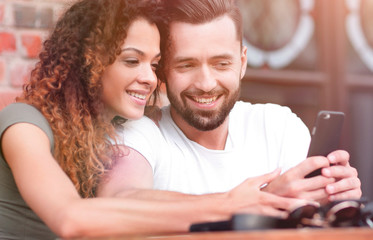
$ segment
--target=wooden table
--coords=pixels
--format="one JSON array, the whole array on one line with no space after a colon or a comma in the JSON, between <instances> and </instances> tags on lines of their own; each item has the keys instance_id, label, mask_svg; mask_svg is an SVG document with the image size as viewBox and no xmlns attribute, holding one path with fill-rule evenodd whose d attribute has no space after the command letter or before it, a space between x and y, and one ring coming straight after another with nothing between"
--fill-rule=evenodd
<instances>
[{"instance_id":1,"label":"wooden table","mask_svg":"<svg viewBox=\"0 0 373 240\"><path fill-rule=\"evenodd\" d=\"M304 229L278 230L248 231L222 232L212 232L194 233L172 234L145 236L126 236L120 237L98 238L94 238L97 240L231 240L229 239L238 240L373 240L373 229L367 228L340 228L318 229L302 228Z\"/></svg>"}]
</instances>

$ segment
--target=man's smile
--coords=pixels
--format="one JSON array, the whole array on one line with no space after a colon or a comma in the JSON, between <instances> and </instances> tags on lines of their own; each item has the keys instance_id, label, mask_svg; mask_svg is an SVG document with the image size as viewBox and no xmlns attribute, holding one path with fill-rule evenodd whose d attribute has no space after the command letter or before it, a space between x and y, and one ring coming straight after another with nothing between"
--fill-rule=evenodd
<instances>
[{"instance_id":1,"label":"man's smile","mask_svg":"<svg viewBox=\"0 0 373 240\"><path fill-rule=\"evenodd\" d=\"M210 104L217 100L218 96L213 96L215 97L192 97L192 99L198 103L206 104Z\"/></svg>"}]
</instances>

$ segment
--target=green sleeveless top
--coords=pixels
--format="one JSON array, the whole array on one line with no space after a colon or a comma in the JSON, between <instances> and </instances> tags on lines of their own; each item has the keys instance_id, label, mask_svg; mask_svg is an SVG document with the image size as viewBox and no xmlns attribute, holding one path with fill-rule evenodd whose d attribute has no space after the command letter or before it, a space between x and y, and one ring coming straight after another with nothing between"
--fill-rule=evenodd
<instances>
[{"instance_id":1,"label":"green sleeveless top","mask_svg":"<svg viewBox=\"0 0 373 240\"><path fill-rule=\"evenodd\" d=\"M40 240L49 239L56 239L57 237L29 207L20 195L10 168L4 158L1 147L0 148L0 239L36 239ZM51 152L53 152L54 141L53 134L48 122L44 117L37 109L30 105L22 103L13 103L4 108L0 113L0 139L5 130L10 126L16 123L24 122L34 124L44 131L47 135L51 144Z\"/></svg>"}]
</instances>

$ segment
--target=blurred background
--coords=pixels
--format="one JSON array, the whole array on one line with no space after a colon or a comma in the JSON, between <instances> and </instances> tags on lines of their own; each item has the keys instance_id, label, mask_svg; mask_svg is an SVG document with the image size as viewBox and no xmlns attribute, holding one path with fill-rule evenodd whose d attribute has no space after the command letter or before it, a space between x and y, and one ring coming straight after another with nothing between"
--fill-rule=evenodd
<instances>
[{"instance_id":1,"label":"blurred background","mask_svg":"<svg viewBox=\"0 0 373 240\"><path fill-rule=\"evenodd\" d=\"M270 102L288 106L312 129L318 111L323 110L343 111L346 115L340 147L349 151L351 155L351 165L357 168L362 182L363 195L373 200L373 164L373 0L237 0L243 13L244 25L244 43L248 48L248 69L242 83L241 99L255 103L263 103ZM28 80L30 70L35 65L42 42L47 36L61 12L67 7L72 0L0 0L0 108L11 102L20 91L23 83Z\"/></svg>"}]
</instances>

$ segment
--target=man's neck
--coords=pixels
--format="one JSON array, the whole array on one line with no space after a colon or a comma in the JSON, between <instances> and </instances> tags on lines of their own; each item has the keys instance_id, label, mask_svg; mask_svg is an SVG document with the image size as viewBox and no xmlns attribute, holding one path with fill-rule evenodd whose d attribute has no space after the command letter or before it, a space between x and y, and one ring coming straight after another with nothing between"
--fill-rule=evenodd
<instances>
[{"instance_id":1,"label":"man's neck","mask_svg":"<svg viewBox=\"0 0 373 240\"><path fill-rule=\"evenodd\" d=\"M208 149L217 150L224 150L226 142L228 135L228 127L229 121L228 116L225 120L219 127L213 130L209 131L202 131L195 128L189 125L180 115L176 113L174 109L171 106L171 116L176 125L180 128L187 138L195 142Z\"/></svg>"}]
</instances>

